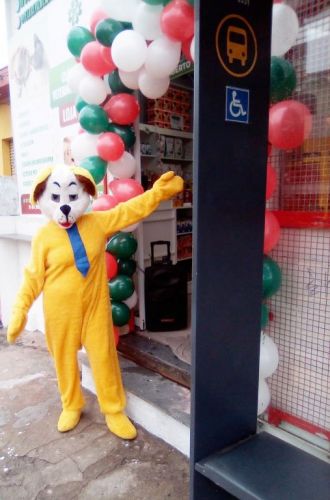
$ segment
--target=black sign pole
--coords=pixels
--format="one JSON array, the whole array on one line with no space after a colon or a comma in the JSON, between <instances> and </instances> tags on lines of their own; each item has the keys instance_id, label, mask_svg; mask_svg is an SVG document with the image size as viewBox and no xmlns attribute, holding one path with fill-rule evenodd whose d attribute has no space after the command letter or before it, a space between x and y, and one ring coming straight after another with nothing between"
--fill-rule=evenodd
<instances>
[{"instance_id":1,"label":"black sign pole","mask_svg":"<svg viewBox=\"0 0 330 500\"><path fill-rule=\"evenodd\" d=\"M229 494L219 488L195 471L195 464L210 454L232 445L256 432L262 288L262 268L269 97L271 10L273 1L241 0L196 0L195 116L194 121L194 211L193 312L192 415L191 438L191 498L196 499L230 498Z\"/></svg>"}]
</instances>

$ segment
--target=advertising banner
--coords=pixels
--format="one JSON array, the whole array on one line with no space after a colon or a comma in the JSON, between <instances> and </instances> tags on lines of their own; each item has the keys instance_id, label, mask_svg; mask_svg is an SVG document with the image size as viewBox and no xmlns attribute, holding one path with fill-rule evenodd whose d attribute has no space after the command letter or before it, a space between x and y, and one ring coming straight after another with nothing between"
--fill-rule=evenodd
<instances>
[{"instance_id":1,"label":"advertising banner","mask_svg":"<svg viewBox=\"0 0 330 500\"><path fill-rule=\"evenodd\" d=\"M29 204L29 193L34 178L41 167L58 162L72 163L70 145L71 139L78 133L77 117L74 103L76 97L67 85L67 76L69 69L76 63L66 46L67 35L72 26L79 24L87 26L90 15L95 6L94 2L71 0L14 0L6 0L6 10L8 23L10 96L20 206L21 214L40 213Z\"/></svg>"}]
</instances>

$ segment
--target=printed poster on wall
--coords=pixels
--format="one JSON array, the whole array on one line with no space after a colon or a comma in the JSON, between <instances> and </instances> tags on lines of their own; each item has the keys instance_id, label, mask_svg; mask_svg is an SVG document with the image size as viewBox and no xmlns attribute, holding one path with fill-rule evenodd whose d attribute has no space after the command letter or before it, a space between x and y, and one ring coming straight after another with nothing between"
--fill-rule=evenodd
<instances>
[{"instance_id":1,"label":"printed poster on wall","mask_svg":"<svg viewBox=\"0 0 330 500\"><path fill-rule=\"evenodd\" d=\"M91 14L95 7L95 2L71 0L6 0L6 11L8 20L9 52L9 68L12 121L21 214L41 213L29 204L29 194L34 178L40 169L50 164L64 162L70 165L73 161L70 146L71 139L78 133L77 117L74 103L76 97L66 83L68 71L76 63L66 46L67 35L72 26L79 25L87 26Z\"/></svg>"}]
</instances>

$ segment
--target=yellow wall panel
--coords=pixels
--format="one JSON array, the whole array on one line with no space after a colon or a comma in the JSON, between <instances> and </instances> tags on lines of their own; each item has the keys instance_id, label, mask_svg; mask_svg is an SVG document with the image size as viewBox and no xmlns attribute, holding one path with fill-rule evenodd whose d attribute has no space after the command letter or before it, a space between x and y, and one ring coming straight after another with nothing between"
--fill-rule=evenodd
<instances>
[{"instance_id":1,"label":"yellow wall panel","mask_svg":"<svg viewBox=\"0 0 330 500\"><path fill-rule=\"evenodd\" d=\"M10 106L7 104L2 104L0 107L0 175L11 175L10 160L9 146L9 142L12 138L12 130L11 123Z\"/></svg>"}]
</instances>

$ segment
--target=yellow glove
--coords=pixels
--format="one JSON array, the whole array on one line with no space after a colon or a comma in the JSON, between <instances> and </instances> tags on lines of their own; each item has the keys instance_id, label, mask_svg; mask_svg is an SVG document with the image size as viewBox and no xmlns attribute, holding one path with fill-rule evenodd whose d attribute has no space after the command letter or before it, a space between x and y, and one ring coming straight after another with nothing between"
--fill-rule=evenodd
<instances>
[{"instance_id":1,"label":"yellow glove","mask_svg":"<svg viewBox=\"0 0 330 500\"><path fill-rule=\"evenodd\" d=\"M161 200L167 200L183 190L184 183L182 178L176 175L175 175L173 171L169 171L164 174L154 183L153 187L159 194Z\"/></svg>"},{"instance_id":2,"label":"yellow glove","mask_svg":"<svg viewBox=\"0 0 330 500\"><path fill-rule=\"evenodd\" d=\"M7 331L7 339L8 343L12 344L15 343L15 342L17 338L23 330L27 322L27 316L25 312L20 309L15 309L12 314L12 315Z\"/></svg>"}]
</instances>

